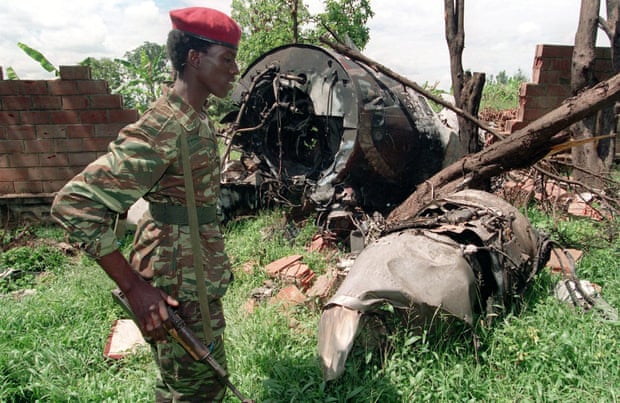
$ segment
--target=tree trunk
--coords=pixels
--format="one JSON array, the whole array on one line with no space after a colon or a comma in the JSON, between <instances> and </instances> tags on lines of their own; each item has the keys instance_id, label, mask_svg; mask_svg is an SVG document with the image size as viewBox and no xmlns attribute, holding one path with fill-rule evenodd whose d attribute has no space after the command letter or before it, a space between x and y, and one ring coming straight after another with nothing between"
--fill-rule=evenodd
<instances>
[{"instance_id":1,"label":"tree trunk","mask_svg":"<svg viewBox=\"0 0 620 403\"><path fill-rule=\"evenodd\" d=\"M292 26L293 32L293 43L296 44L299 42L298 11L298 4L299 0L292 0L291 9L291 16L293 27Z\"/></svg>"},{"instance_id":2,"label":"tree trunk","mask_svg":"<svg viewBox=\"0 0 620 403\"><path fill-rule=\"evenodd\" d=\"M464 0L444 0L445 14L445 31L450 57L450 64L452 87L456 107L465 110L473 116L477 116L485 80L485 73L464 73L462 63L462 54L464 47ZM462 116L458 116L459 134L462 149L469 153L480 151L481 145L478 134L478 126Z\"/></svg>"},{"instance_id":3,"label":"tree trunk","mask_svg":"<svg viewBox=\"0 0 620 403\"><path fill-rule=\"evenodd\" d=\"M566 141L568 136L560 131L620 99L620 73L611 78L566 100L557 108L501 141L490 146L475 154L468 155L445 168L420 185L416 191L390 213L387 219L389 226L400 225L410 219L425 205L435 198L466 188L477 188L492 177L509 170L530 166L547 155L553 147Z\"/></svg>"},{"instance_id":4,"label":"tree trunk","mask_svg":"<svg viewBox=\"0 0 620 403\"><path fill-rule=\"evenodd\" d=\"M610 42L612 66L614 73L616 74L620 72L620 0L606 0L607 20L602 22L602 28L607 35ZM616 103L614 112L615 114L614 119L616 123L615 131L616 137L618 133L619 121L618 111L620 111L620 104ZM610 139L611 146L610 147L613 153L615 154L618 147L618 137Z\"/></svg>"},{"instance_id":5,"label":"tree trunk","mask_svg":"<svg viewBox=\"0 0 620 403\"><path fill-rule=\"evenodd\" d=\"M575 39L575 43L572 60L571 79L571 89L574 96L581 90L594 84L598 81L595 75L595 49L597 28L599 21L600 0L582 0L578 27ZM573 171L573 179L596 187L603 187L601 175L605 175L610 169L614 154L613 143L609 138L595 142L590 142L572 149L572 158L575 165L583 169ZM615 117L612 106L601 110L595 115L589 117L574 125L571 129L575 140L580 140L602 135L609 134L615 130Z\"/></svg>"}]
</instances>

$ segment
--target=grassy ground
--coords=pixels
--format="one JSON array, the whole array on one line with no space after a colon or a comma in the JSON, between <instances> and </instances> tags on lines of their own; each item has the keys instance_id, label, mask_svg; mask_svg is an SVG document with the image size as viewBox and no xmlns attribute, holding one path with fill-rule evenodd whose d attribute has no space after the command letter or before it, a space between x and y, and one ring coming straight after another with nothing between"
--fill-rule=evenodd
<instances>
[{"instance_id":1,"label":"grassy ground","mask_svg":"<svg viewBox=\"0 0 620 403\"><path fill-rule=\"evenodd\" d=\"M546 271L539 275L519 311L508 314L490 328L475 326L481 347L474 349L472 331L459 325L431 334L418 335L408 331L396 318L391 324L397 329L379 350L355 346L343 377L331 383L323 382L316 358L317 328L320 311L316 306L288 308L266 303L249 313L245 306L251 291L265 280L262 267L276 258L300 252L315 271L322 272L330 263L324 255L306 252L304 248L313 232L312 225L305 226L293 241L286 235L296 232L284 225L279 212L236 222L228 228L227 243L237 277L225 299L228 321L227 338L231 380L241 391L261 402L400 402L423 401L620 401L620 327L595 315L576 312L553 297L552 290L558 278ZM31 286L37 290L34 295L20 297L6 293L0 297L0 401L13 402L51 401L56 402L151 402L155 368L147 350L121 361L105 360L102 353L113 320L123 316L122 310L113 303L109 293L114 285L91 260L81 256L61 259L52 254L40 259L42 266L49 258L51 268ZM614 307L620 307L620 246L616 222L612 227L576 219L552 219L532 209L530 216L535 225L569 246L582 248L586 253L578 266L578 275L602 286L603 297ZM41 228L35 234L38 239L63 239L60 231ZM226 401L237 401L230 393Z\"/></svg>"}]
</instances>

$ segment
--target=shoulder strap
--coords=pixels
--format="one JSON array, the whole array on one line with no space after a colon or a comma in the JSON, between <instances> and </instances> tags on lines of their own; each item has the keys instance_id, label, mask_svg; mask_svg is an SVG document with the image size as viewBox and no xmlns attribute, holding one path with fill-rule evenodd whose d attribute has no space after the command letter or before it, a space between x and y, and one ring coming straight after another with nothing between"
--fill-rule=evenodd
<instances>
[{"instance_id":1,"label":"shoulder strap","mask_svg":"<svg viewBox=\"0 0 620 403\"><path fill-rule=\"evenodd\" d=\"M212 343L213 337L211 325L211 319L209 307L204 273L203 256L203 252L200 241L198 218L195 197L189 154L189 146L185 132L182 132L180 136L181 156L185 189L186 193L186 203L188 211L188 216L193 254L194 268L196 275L197 289L199 300L204 332L207 346Z\"/></svg>"}]
</instances>

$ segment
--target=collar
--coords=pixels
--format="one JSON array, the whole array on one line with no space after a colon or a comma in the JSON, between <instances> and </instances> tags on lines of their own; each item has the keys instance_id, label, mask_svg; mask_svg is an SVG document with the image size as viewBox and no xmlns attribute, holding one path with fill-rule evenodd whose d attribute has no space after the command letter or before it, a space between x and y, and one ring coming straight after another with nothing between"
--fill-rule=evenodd
<instances>
[{"instance_id":1,"label":"collar","mask_svg":"<svg viewBox=\"0 0 620 403\"><path fill-rule=\"evenodd\" d=\"M183 128L189 132L196 130L200 124L201 120L199 113L190 105L184 101L184 99L170 90L167 95L167 102L172 109L175 117Z\"/></svg>"}]
</instances>

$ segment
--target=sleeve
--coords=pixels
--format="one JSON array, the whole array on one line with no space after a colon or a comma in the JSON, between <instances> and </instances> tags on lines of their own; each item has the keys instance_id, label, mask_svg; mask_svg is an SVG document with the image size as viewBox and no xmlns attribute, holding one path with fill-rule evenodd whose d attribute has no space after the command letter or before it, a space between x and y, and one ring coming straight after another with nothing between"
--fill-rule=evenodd
<instances>
[{"instance_id":1,"label":"sleeve","mask_svg":"<svg viewBox=\"0 0 620 403\"><path fill-rule=\"evenodd\" d=\"M131 125L121 131L117 140L110 144L107 153L90 164L63 187L56 196L52 205L51 214L68 232L72 240L79 242L87 253L95 259L106 255L119 248L113 227L116 214L127 211L133 203L148 192L158 181L176 157L176 147L170 147L170 138L165 136L157 137L148 136L137 126Z\"/></svg>"}]
</instances>

